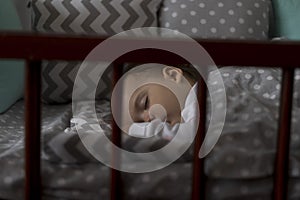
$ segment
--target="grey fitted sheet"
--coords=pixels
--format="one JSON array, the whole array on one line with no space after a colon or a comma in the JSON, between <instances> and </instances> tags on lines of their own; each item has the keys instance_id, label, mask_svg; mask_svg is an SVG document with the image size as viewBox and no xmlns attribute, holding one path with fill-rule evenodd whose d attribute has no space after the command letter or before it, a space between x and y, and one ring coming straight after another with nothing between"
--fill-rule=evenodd
<instances>
[{"instance_id":1,"label":"grey fitted sheet","mask_svg":"<svg viewBox=\"0 0 300 200\"><path fill-rule=\"evenodd\" d=\"M259 178L272 175L276 149L277 129L279 106L281 71L276 69L225 67L220 70L225 85L227 101L227 114L225 124L220 138L214 149L206 158L205 167L205 171L208 176L215 178ZM47 134L44 144L44 152L48 159L53 162L74 163L96 162L86 150L82 144L75 129L70 125L71 129L66 135L59 132ZM300 150L300 125L298 122L300 119L300 103L299 92L300 74L298 70L295 77L295 86L292 127L291 153L290 162L291 166L290 175L296 177L300 176ZM159 148L168 142L159 136L148 139L138 139L124 135L122 139L122 147L127 150L137 152L148 152ZM109 104L96 107L100 119L100 123L106 131L108 138L110 135L111 129L108 122L105 119L110 117ZM89 119L92 114L92 105L88 102L80 102L75 106L79 107L79 115L81 119ZM192 161L193 155L193 148L191 147L177 162L188 162ZM87 132L92 130L89 123L82 125L81 129Z\"/></svg>"}]
</instances>

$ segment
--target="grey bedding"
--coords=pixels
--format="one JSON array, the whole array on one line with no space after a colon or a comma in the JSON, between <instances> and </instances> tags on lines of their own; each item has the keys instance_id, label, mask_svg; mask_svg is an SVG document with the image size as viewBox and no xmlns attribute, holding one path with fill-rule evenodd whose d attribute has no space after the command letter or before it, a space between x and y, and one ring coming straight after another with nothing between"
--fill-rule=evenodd
<instances>
[{"instance_id":1,"label":"grey bedding","mask_svg":"<svg viewBox=\"0 0 300 200\"><path fill-rule=\"evenodd\" d=\"M275 69L259 69L251 68L243 69L226 67L221 70L226 89L228 102L226 123L221 137L215 148L206 159L205 172L209 178L207 183L209 192L208 199L267 199L270 195L272 184L273 165L275 153L278 107L280 71ZM108 199L109 191L109 169L95 160L88 153L80 142L79 138L70 121L72 115L70 103L63 105L43 105L43 117L42 130L43 134L42 169L44 193L45 199ZM24 184L23 133L24 128L23 115L24 106L21 100L4 114L0 115L0 198L20 199L23 194L22 188ZM145 174L134 174L122 173L125 195L127 199L151 198L168 199L188 199L190 194L192 148L171 166L159 171ZM300 73L297 72L296 76L293 113L293 126L290 161L291 191L290 196L292 200L300 197L300 157L299 117L300 113L299 88ZM167 142L155 137L151 142L124 137L122 146L129 151L149 151L163 145ZM101 126L110 136L110 127L109 122L110 118L108 102L99 102L96 108ZM85 103L82 109L82 117L89 117L89 104Z\"/></svg>"}]
</instances>

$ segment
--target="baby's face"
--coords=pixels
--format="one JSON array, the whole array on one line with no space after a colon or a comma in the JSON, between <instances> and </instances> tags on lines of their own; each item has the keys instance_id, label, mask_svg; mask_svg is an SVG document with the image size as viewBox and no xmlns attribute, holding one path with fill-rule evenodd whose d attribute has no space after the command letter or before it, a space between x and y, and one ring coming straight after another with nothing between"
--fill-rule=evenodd
<instances>
[{"instance_id":1,"label":"baby's face","mask_svg":"<svg viewBox=\"0 0 300 200\"><path fill-rule=\"evenodd\" d=\"M148 122L158 118L173 125L181 122L181 110L184 108L185 100L191 88L189 81L183 76L182 71L178 68L157 64L144 64L133 69L122 76L115 87L112 97L112 105L121 105L119 109L113 106L112 107L113 113L117 113L114 118L118 125L123 131L128 132L129 127L135 122Z\"/></svg>"},{"instance_id":2,"label":"baby's face","mask_svg":"<svg viewBox=\"0 0 300 200\"><path fill-rule=\"evenodd\" d=\"M134 122L149 122L154 119L159 118L163 121L165 121L173 125L181 122L181 111L180 104L175 95L171 90L161 85L153 83L151 83L140 87L134 92L130 99L129 104L129 108L130 114Z\"/></svg>"}]
</instances>

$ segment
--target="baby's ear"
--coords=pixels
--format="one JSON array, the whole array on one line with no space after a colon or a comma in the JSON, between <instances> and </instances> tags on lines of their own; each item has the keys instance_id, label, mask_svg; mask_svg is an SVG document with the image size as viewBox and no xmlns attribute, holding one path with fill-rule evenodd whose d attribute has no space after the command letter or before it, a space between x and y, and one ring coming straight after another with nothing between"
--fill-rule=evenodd
<instances>
[{"instance_id":1,"label":"baby's ear","mask_svg":"<svg viewBox=\"0 0 300 200\"><path fill-rule=\"evenodd\" d=\"M181 69L175 67L167 66L168 67L164 67L162 72L165 79L167 80L176 81L174 82L179 83L181 81L183 74L183 73Z\"/></svg>"}]
</instances>

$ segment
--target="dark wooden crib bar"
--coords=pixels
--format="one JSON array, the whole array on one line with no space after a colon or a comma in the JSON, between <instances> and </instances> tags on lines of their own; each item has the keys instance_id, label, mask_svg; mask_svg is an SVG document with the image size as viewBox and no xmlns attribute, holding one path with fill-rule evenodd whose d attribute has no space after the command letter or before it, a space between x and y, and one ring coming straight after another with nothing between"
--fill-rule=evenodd
<instances>
[{"instance_id":1,"label":"dark wooden crib bar","mask_svg":"<svg viewBox=\"0 0 300 200\"><path fill-rule=\"evenodd\" d=\"M25 194L26 200L37 199L41 199L42 194L40 160L41 120L40 98L41 90L41 60L84 60L87 54L97 45L107 37L70 36L60 35L49 35L26 33L10 33L0 33L0 58L22 59L26 60L26 80L25 103L26 109L25 132L26 136L25 143L25 174L26 178L25 183ZM273 200L281 200L287 198L289 148L291 120L293 85L294 69L300 66L300 42L275 41L254 41L206 40L196 40L203 46L213 59L218 66L250 66L279 67L283 70L280 111L278 140L276 160L275 163ZM204 160L198 158L198 153L204 137L205 127L205 120L201 120L197 134L195 143L192 188L192 200L205 199L205 187ZM183 61L179 58L171 59L167 56L161 56L158 54L152 54L154 50L148 49L144 50L149 56L128 55L124 57L119 58L115 68L119 72L121 63L128 62L136 62L141 63L154 62L168 64L177 64ZM121 188L120 173L116 170L111 170L111 200L121 199ZM205 119L206 97L206 87L203 80L200 80L199 95L200 113L201 119ZM150 40L154 43L168 43L180 47L184 41L172 40ZM114 124L113 129L113 143L120 144L120 136L118 128ZM130 39L119 40L118 43L129 44L141 42L140 40ZM116 73L116 78L120 76L120 73Z\"/></svg>"}]
</instances>

